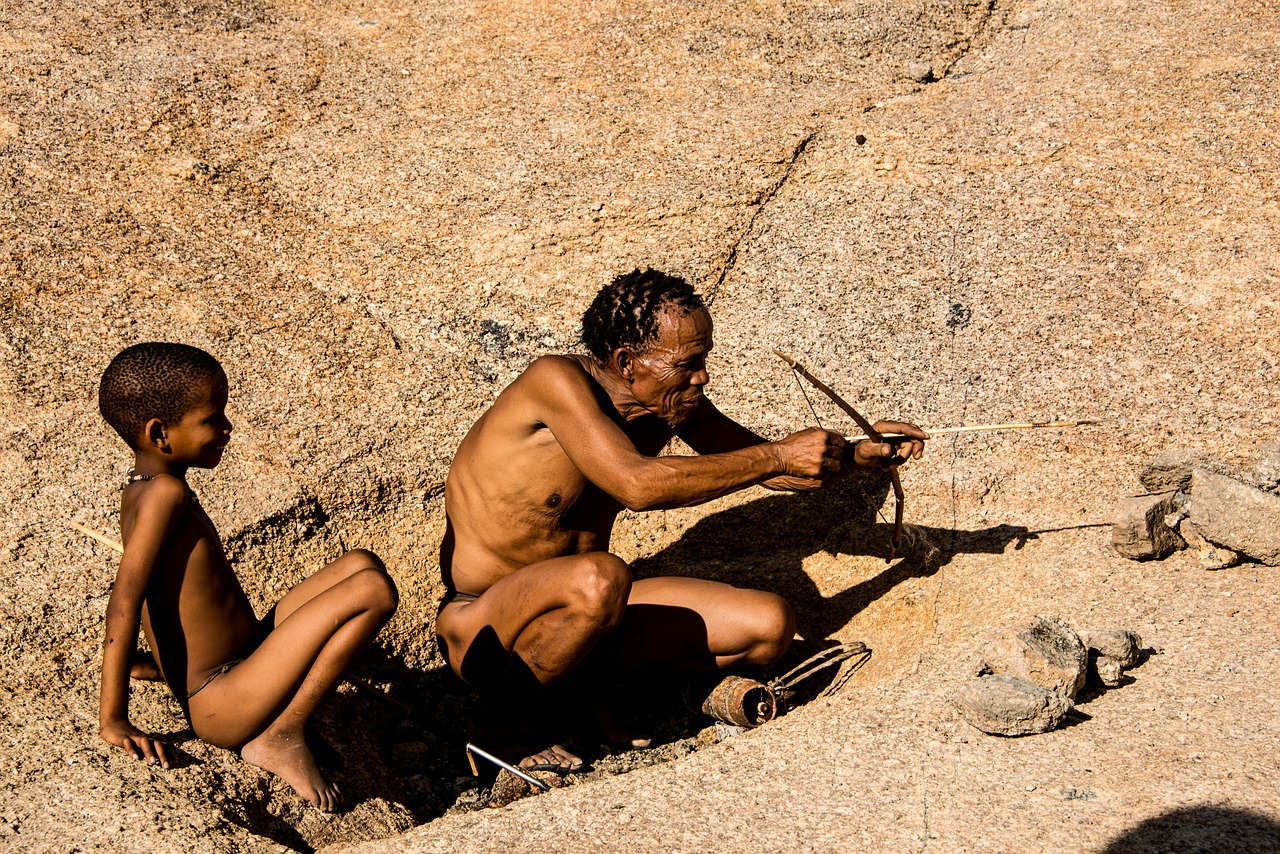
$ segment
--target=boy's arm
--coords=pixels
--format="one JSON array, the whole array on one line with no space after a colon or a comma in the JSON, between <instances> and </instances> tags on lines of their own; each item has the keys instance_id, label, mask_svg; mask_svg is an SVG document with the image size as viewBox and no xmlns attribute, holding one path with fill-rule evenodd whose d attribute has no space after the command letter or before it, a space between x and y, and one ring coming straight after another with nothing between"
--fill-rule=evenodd
<instances>
[{"instance_id":1,"label":"boy's arm","mask_svg":"<svg viewBox=\"0 0 1280 854\"><path fill-rule=\"evenodd\" d=\"M107 742L123 748L136 759L157 762L168 769L169 759L164 743L137 729L128 720L129 679L132 655L137 640L142 606L150 579L160 560L163 547L188 499L186 485L175 477L157 477L139 498L134 525L123 555L107 608L102 679L100 699L100 736Z\"/></svg>"}]
</instances>

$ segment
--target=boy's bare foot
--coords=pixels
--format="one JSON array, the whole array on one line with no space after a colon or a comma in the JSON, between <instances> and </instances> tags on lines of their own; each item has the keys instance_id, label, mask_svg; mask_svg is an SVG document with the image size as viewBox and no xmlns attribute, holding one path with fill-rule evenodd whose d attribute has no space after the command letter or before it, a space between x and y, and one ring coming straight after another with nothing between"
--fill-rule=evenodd
<instances>
[{"instance_id":1,"label":"boy's bare foot","mask_svg":"<svg viewBox=\"0 0 1280 854\"><path fill-rule=\"evenodd\" d=\"M130 674L130 678L134 680L149 681L162 681L163 677L160 672L159 668L153 657L149 652L142 650L137 650L133 653Z\"/></svg>"},{"instance_id":2,"label":"boy's bare foot","mask_svg":"<svg viewBox=\"0 0 1280 854\"><path fill-rule=\"evenodd\" d=\"M560 744L554 744L543 750L526 757L519 763L519 767L525 770L552 771L563 774L578 771L583 767L583 759L571 753Z\"/></svg>"},{"instance_id":3,"label":"boy's bare foot","mask_svg":"<svg viewBox=\"0 0 1280 854\"><path fill-rule=\"evenodd\" d=\"M268 730L241 747L241 756L247 762L275 774L287 783L302 797L325 812L335 812L340 802L339 790L324 777L307 745L303 732L280 734Z\"/></svg>"}]
</instances>

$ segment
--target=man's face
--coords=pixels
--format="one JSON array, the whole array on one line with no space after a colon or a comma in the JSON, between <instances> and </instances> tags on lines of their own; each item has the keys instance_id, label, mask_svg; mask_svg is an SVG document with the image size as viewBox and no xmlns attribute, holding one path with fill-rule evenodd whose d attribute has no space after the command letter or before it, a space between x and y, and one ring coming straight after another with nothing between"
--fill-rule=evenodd
<instances>
[{"instance_id":1,"label":"man's face","mask_svg":"<svg viewBox=\"0 0 1280 854\"><path fill-rule=\"evenodd\" d=\"M658 336L643 352L633 353L631 391L636 400L650 412L673 426L679 426L689 419L701 402L705 385L710 381L705 362L713 346L711 318L705 310L686 311L678 307L664 307L658 313Z\"/></svg>"}]
</instances>

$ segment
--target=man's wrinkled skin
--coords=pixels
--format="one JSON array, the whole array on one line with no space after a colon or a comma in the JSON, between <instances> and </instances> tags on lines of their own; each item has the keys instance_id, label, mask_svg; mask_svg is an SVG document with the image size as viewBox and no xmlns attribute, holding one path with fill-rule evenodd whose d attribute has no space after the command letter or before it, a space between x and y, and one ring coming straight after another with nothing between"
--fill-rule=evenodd
<instances>
[{"instance_id":1,"label":"man's wrinkled skin","mask_svg":"<svg viewBox=\"0 0 1280 854\"><path fill-rule=\"evenodd\" d=\"M713 328L708 312L666 305L659 311L657 339L640 348L618 347L607 363L582 355L547 356L537 360L499 396L466 436L455 457L446 485L447 528L440 561L446 585L479 599L445 604L436 626L454 672L478 688L505 691L551 685L578 669L607 677L654 666L685 670L713 670L774 663L786 651L794 635L794 615L788 603L776 594L686 576L633 580L628 564L608 551L613 522L623 508L638 511L694 505L757 484L784 489L817 489L849 475L850 467L876 468L920 457L926 435L912 424L879 421L876 429L909 437L880 444L864 441L848 447L840 434L812 427L771 443L725 416L704 395ZM559 745L523 760L524 767L546 764L571 769L581 762ZM697 456L657 456L673 436L679 436Z\"/></svg>"}]
</instances>

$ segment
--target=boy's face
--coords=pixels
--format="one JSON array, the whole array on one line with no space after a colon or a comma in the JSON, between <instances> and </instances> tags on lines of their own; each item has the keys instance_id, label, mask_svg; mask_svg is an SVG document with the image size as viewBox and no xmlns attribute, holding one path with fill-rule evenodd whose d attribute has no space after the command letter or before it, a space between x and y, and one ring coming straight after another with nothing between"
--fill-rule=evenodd
<instances>
[{"instance_id":1,"label":"boy's face","mask_svg":"<svg viewBox=\"0 0 1280 854\"><path fill-rule=\"evenodd\" d=\"M176 424L166 425L166 431L170 452L175 460L200 468L214 468L220 461L230 438L232 425L225 413L228 397L228 384L225 375L205 385L196 402Z\"/></svg>"}]
</instances>

